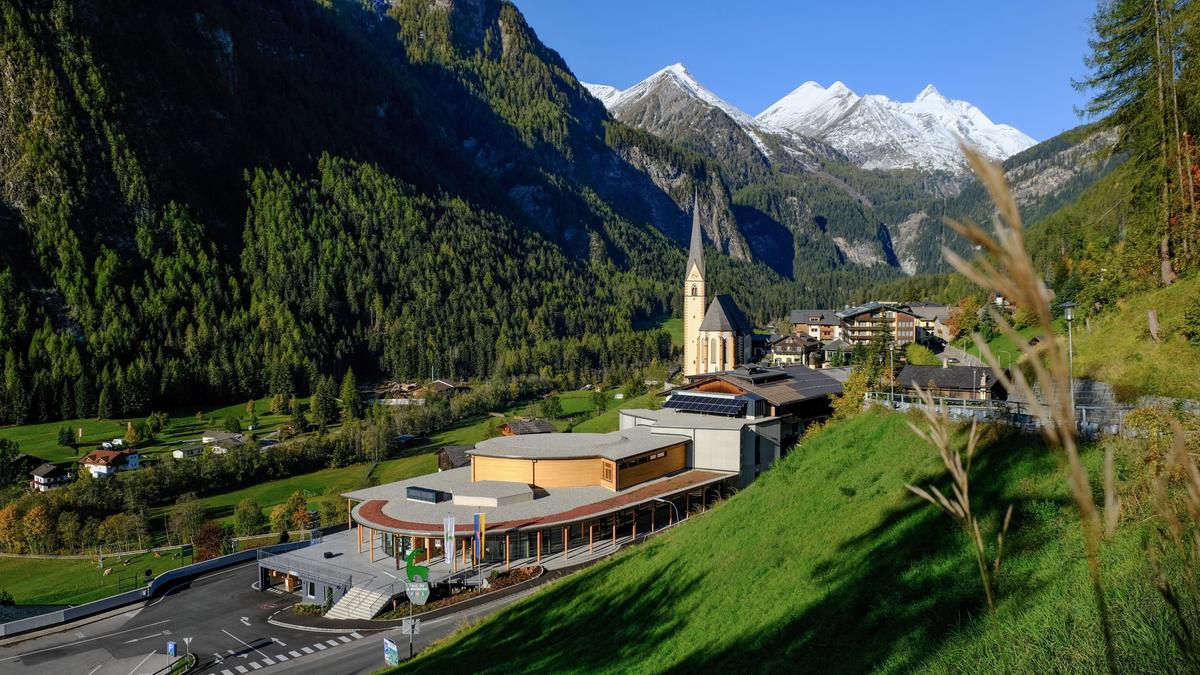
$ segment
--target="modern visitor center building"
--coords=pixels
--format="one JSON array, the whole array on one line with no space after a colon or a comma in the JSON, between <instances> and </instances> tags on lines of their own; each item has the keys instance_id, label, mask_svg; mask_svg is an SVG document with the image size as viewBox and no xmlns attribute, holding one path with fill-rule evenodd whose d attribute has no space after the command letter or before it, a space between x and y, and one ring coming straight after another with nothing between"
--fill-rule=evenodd
<instances>
[{"instance_id":1,"label":"modern visitor center building","mask_svg":"<svg viewBox=\"0 0 1200 675\"><path fill-rule=\"evenodd\" d=\"M498 437L482 441L467 451L470 465L346 493L351 531L328 537L318 545L261 561L263 587L283 578L287 586L334 605L329 617L346 613L336 605L360 603L370 615L404 588L397 574L409 550L423 549L422 563L429 567L432 583L444 580L480 568L499 569L532 564L563 568L605 554L683 519L751 481L780 458L783 449L791 446L804 423L829 415L830 395L842 389L836 381L814 370L742 368L706 376L665 394L661 409L621 409L619 430L608 433L549 433ZM485 532L479 557L473 547L476 515L484 516ZM449 515L456 521L452 550L447 550L443 524Z\"/></svg>"}]
</instances>

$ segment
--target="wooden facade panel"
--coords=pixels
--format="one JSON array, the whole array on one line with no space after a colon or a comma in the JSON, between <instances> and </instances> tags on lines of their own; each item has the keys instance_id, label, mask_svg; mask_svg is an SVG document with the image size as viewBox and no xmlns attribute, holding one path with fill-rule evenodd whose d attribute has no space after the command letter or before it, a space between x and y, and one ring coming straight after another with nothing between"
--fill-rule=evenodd
<instances>
[{"instance_id":1,"label":"wooden facade panel","mask_svg":"<svg viewBox=\"0 0 1200 675\"><path fill-rule=\"evenodd\" d=\"M602 481L602 467L604 460L599 458L543 460L536 463L534 469L534 484L540 487L574 487L600 485Z\"/></svg>"},{"instance_id":2,"label":"wooden facade panel","mask_svg":"<svg viewBox=\"0 0 1200 675\"><path fill-rule=\"evenodd\" d=\"M534 464L532 460L476 456L472 458L473 476L474 481L490 480L529 483L534 484Z\"/></svg>"},{"instance_id":3,"label":"wooden facade panel","mask_svg":"<svg viewBox=\"0 0 1200 675\"><path fill-rule=\"evenodd\" d=\"M643 482L654 479L685 468L686 462L686 443L680 443L618 463L618 471L617 476L618 490L623 490ZM628 464L644 458L653 456L661 452L666 453L663 457L622 467L621 464Z\"/></svg>"}]
</instances>

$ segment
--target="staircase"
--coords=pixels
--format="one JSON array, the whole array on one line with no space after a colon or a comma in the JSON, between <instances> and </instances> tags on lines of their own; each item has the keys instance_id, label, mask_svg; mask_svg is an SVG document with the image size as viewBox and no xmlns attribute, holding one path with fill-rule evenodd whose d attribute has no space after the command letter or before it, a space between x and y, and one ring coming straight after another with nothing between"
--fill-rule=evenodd
<instances>
[{"instance_id":1,"label":"staircase","mask_svg":"<svg viewBox=\"0 0 1200 675\"><path fill-rule=\"evenodd\" d=\"M366 589L360 586L350 588L349 592L336 602L325 615L326 618L337 619L372 619L390 600L389 594Z\"/></svg>"}]
</instances>

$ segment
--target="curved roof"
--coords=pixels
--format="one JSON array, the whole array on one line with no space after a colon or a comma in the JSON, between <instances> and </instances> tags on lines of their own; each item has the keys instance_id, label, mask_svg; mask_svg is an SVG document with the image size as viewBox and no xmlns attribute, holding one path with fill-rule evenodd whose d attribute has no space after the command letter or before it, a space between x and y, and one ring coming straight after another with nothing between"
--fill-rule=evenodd
<instances>
[{"instance_id":1,"label":"curved roof","mask_svg":"<svg viewBox=\"0 0 1200 675\"><path fill-rule=\"evenodd\" d=\"M634 427L626 430L604 433L554 433L496 437L479 442L469 453L476 456L529 459L567 459L601 457L612 460L618 460L691 440L684 436L652 433L647 427Z\"/></svg>"}]
</instances>

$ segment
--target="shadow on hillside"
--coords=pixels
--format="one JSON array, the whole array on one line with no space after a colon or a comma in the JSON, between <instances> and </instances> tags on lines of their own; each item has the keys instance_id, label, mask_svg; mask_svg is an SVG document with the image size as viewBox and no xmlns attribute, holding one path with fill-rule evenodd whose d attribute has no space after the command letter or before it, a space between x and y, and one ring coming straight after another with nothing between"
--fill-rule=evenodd
<instances>
[{"instance_id":1,"label":"shadow on hillside","mask_svg":"<svg viewBox=\"0 0 1200 675\"><path fill-rule=\"evenodd\" d=\"M671 669L678 672L710 672L733 668L767 672L865 672L884 666L890 671L920 670L925 662L952 633L983 617L987 610L975 562L964 536L949 517L914 495L860 536L845 541L813 570L812 581L826 591L822 599L772 631L747 632L724 642L731 647L691 653ZM1014 520L1006 542L1006 560L1034 553L1044 540L1045 531L1031 524L1026 528L1022 515L1031 501L1047 501L1046 495L1025 493L1023 478L1056 470L1054 460L1044 447L1021 438L1008 437L995 441L977 456L971 475L978 478L972 486L972 502L989 533L1009 503L1014 504ZM1000 598L1033 593L1038 589L1030 580L1004 576ZM941 472L921 478L921 485L932 483L948 492L948 480Z\"/></svg>"},{"instance_id":2,"label":"shadow on hillside","mask_svg":"<svg viewBox=\"0 0 1200 675\"><path fill-rule=\"evenodd\" d=\"M523 603L508 609L505 614L504 633L494 630L471 630L453 651L442 650L421 660L422 672L509 672L514 665L524 672L586 672L613 671L617 664L637 662L644 657L645 645L669 640L687 621L677 608L691 597L697 577L680 573L670 567L670 556L659 557L656 573L644 575L640 565L636 576L648 580L647 584L623 594L586 593L588 605L574 607L576 584L569 579L553 583L541 591L537 603ZM637 559L632 556L621 556L604 566L593 568L598 577L589 579L589 588L608 585L623 589L628 566ZM586 634L563 635L570 643L572 649L557 649L546 637L564 632L582 631ZM511 654L515 660L510 664L491 660L475 662L476 658L486 658L505 653ZM642 548L642 555L654 556L653 543ZM577 620L583 612L593 621L585 625Z\"/></svg>"}]
</instances>

